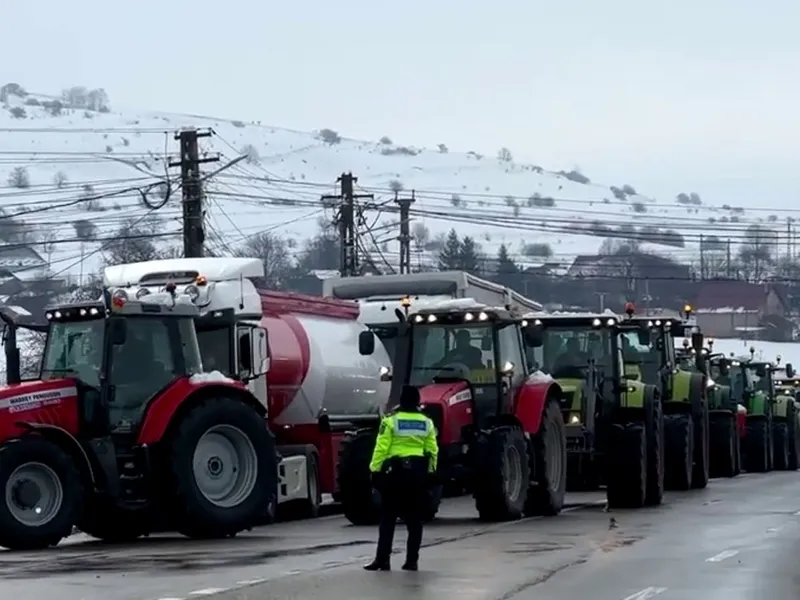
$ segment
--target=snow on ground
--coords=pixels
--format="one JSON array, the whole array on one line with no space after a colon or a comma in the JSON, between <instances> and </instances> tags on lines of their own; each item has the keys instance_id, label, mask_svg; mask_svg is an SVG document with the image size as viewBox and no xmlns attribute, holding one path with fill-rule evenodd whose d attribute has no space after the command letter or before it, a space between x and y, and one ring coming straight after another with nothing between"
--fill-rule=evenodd
<instances>
[{"instance_id":1,"label":"snow on ground","mask_svg":"<svg viewBox=\"0 0 800 600\"><path fill-rule=\"evenodd\" d=\"M255 234L268 230L291 239L298 253L304 240L315 234L319 217L333 217L319 197L336 192L335 179L348 170L359 178L356 193L372 192L383 212L369 211L365 221L374 226L374 240L390 262L397 262L396 215L392 212L392 182L401 182L405 190L416 190L415 223L424 223L433 239L456 226L461 235L473 235L487 254L495 255L501 243L507 244L513 257L522 259L526 244L549 243L554 261L567 266L577 254L595 254L602 240L586 230L600 223L612 228L622 225L676 230L686 238L686 248L652 244L651 248L687 262L696 255L699 236L714 218L717 233L737 238L750 222L778 220L765 206L744 207L745 213L718 206L688 206L670 198L655 199L610 189L606 184L577 183L542 167L500 160L491 150L484 156L346 139L327 145L314 134L208 117L152 113L124 114L65 109L60 116L52 116L44 107L28 105L44 97L10 98L0 111L0 206L10 213L27 212L24 219L35 226L37 235L63 241L56 244L38 244L37 249L52 265L52 270L77 277L97 271L102 259L101 247L127 219L144 219L148 212L135 188L152 184L169 172L174 183L179 170L166 167L165 154L175 160L179 148L173 136L180 127L214 128L215 136L201 140L204 154L221 153L220 163L202 165L206 173L245 153L248 157L207 182L209 246L225 253ZM180 244L180 191L174 192L165 205L150 216L160 224L162 244ZM98 241L79 242L73 224L81 219L90 220L96 227ZM27 168L31 187L19 190L5 184L14 167ZM83 194L95 196L114 192L120 195L91 203L77 202ZM163 186L150 191L151 202L156 202ZM626 182L610 182L621 188Z\"/></svg>"}]
</instances>

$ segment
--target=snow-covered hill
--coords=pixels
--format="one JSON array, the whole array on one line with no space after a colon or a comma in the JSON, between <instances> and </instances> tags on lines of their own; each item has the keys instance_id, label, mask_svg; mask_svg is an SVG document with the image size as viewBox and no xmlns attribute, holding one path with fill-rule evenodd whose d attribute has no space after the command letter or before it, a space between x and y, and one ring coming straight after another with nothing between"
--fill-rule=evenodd
<instances>
[{"instance_id":1,"label":"snow-covered hill","mask_svg":"<svg viewBox=\"0 0 800 600\"><path fill-rule=\"evenodd\" d=\"M513 256L523 262L542 263L537 244L547 244L552 251L551 261L567 266L577 254L594 254L611 229L637 227L636 238L662 242L647 247L685 262L696 257L701 233L710 231L738 245L748 225L758 222L784 230L785 216L765 206L730 207L705 205L696 197L652 199L621 182L595 183L577 172L562 174L539 166L519 164L488 149L486 155L450 152L446 148L420 149L384 141L339 140L334 131L321 135L215 118L147 112L123 114L56 106L52 97L5 95L0 114L0 205L8 216L16 214L31 227L36 249L51 263L52 271L76 276L98 271L104 248L123 223L146 219L158 225L160 245L178 245L181 211L176 169L166 166L179 152L173 133L181 127L213 128L214 136L201 140L204 153L221 155L220 163L203 165L207 173L244 153L249 157L207 181L209 245L216 251L226 253L257 233L269 231L291 239L294 253L301 250L303 240L315 235L319 217L332 218L333 210L322 202L321 195L335 193L337 176L349 170L358 177L358 193L373 192L378 210L368 210L364 217L375 233L364 242L376 246L391 264L397 261L396 222L392 189L402 185L404 195L415 189L412 230L419 235L419 256L435 257L438 239L452 227L475 238L486 254L493 255L504 242ZM174 191L164 206L154 211L143 205L141 192L147 189L151 204L160 203L167 174ZM81 220L91 221L91 235L75 230Z\"/></svg>"}]
</instances>

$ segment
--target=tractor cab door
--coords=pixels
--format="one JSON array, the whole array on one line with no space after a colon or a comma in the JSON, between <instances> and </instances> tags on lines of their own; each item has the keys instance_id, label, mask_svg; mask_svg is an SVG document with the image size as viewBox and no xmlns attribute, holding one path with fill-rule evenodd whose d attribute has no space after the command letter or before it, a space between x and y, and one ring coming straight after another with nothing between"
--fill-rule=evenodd
<instances>
[{"instance_id":1,"label":"tractor cab door","mask_svg":"<svg viewBox=\"0 0 800 600\"><path fill-rule=\"evenodd\" d=\"M499 378L499 389L498 414L506 414L512 412L515 394L526 377L527 371L527 360L525 355L523 338L519 325L515 322L497 324L497 357L496 362Z\"/></svg>"},{"instance_id":2,"label":"tractor cab door","mask_svg":"<svg viewBox=\"0 0 800 600\"><path fill-rule=\"evenodd\" d=\"M135 431L141 422L149 402L177 379L202 372L202 365L193 318L162 315L130 315L109 317L107 324L106 349L106 365L101 377L106 377L110 425L112 432L126 433Z\"/></svg>"}]
</instances>

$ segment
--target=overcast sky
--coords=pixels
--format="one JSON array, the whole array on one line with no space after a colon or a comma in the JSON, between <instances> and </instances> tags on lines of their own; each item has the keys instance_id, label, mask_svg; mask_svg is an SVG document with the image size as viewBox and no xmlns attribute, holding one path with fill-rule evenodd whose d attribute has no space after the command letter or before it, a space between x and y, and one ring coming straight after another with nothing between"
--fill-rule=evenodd
<instances>
[{"instance_id":1,"label":"overcast sky","mask_svg":"<svg viewBox=\"0 0 800 600\"><path fill-rule=\"evenodd\" d=\"M386 134L397 142L494 153L501 146L508 146L516 158L554 169L579 167L591 178L609 183L630 183L652 195L672 195L681 190L698 192L714 205L730 200L746 204L779 205L797 201L800 194L800 3L795 0L672 0L668 3L627 0L294 0L140 0L133 2L89 0L5 0L0 21L0 81L17 81L30 90L52 93L72 84L106 88L114 108L131 107L229 117L301 129L334 128L344 136L374 139Z\"/></svg>"}]
</instances>

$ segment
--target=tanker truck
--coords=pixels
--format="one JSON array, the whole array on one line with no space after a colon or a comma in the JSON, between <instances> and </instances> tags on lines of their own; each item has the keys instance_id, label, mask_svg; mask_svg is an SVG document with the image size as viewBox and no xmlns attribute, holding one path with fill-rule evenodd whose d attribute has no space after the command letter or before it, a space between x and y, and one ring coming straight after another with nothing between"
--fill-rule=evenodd
<instances>
[{"instance_id":1,"label":"tanker truck","mask_svg":"<svg viewBox=\"0 0 800 600\"><path fill-rule=\"evenodd\" d=\"M367 329L358 322L359 308L355 302L258 289L253 280L265 277L262 260L250 258L182 258L117 265L104 269L104 283L116 297L140 299L169 287L198 307L201 316L195 320L204 371L217 371L242 381L266 408L268 425L276 439L276 450L282 460L279 466L278 509L299 516L317 516L324 493L336 495L336 464L342 437L362 421L373 422L388 400L390 383L381 380L380 368L391 363L383 347L369 358L358 353L358 336Z\"/></svg>"},{"instance_id":2,"label":"tanker truck","mask_svg":"<svg viewBox=\"0 0 800 600\"><path fill-rule=\"evenodd\" d=\"M450 308L468 309L477 304L498 307L522 314L542 310L542 305L506 287L461 271L358 277L332 277L323 282L323 295L341 300L356 300L360 308L359 320L373 332L391 359L382 369L382 379L392 382L388 410L396 404L404 378L392 376L406 371L409 345L407 317L409 313L439 307L446 303ZM378 419L370 423L362 420L360 428L352 431L342 442L338 473L339 496L345 516L354 524L369 524L378 521L378 509L371 490L368 466L377 431ZM442 406L436 403L428 403L421 408L434 422L439 433L440 451L440 484L432 493L428 519L435 515L442 495L461 495L474 481L463 457L465 444L442 444L442 423L448 419L441 411Z\"/></svg>"}]
</instances>

